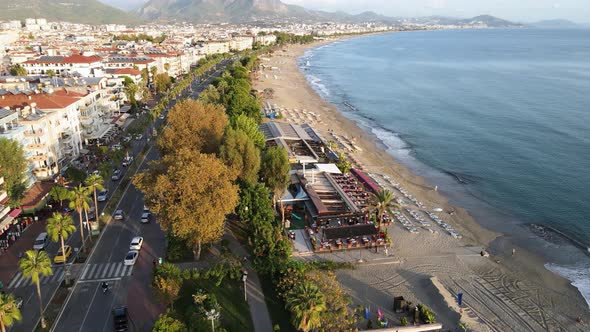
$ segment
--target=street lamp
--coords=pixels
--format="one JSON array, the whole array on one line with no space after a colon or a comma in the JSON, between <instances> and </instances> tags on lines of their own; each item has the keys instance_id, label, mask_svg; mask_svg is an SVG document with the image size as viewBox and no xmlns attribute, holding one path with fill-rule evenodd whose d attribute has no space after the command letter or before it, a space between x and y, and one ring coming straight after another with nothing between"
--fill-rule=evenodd
<instances>
[{"instance_id":1,"label":"street lamp","mask_svg":"<svg viewBox=\"0 0 590 332\"><path fill-rule=\"evenodd\" d=\"M219 314L220 315L215 309L211 309L211 311L206 312L207 319L211 320L212 328L212 332L216 331L215 330L215 328L214 323L217 318L219 318Z\"/></svg>"},{"instance_id":2,"label":"street lamp","mask_svg":"<svg viewBox=\"0 0 590 332\"><path fill-rule=\"evenodd\" d=\"M247 284L246 284L248 273L246 270L244 270L242 276L242 280L244 284L244 297L246 303L247 301Z\"/></svg>"}]
</instances>

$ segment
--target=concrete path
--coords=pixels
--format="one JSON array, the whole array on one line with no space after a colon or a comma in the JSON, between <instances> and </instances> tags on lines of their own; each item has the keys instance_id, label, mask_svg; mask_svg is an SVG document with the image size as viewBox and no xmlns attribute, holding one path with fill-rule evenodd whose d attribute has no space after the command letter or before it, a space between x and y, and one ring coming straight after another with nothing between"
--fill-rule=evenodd
<instances>
[{"instance_id":1,"label":"concrete path","mask_svg":"<svg viewBox=\"0 0 590 332\"><path fill-rule=\"evenodd\" d=\"M273 326L272 322L262 289L261 283L256 271L252 267L250 262L248 260L245 265L248 275L246 285L247 283L247 300L250 310L251 317L254 325L254 330L260 332L268 332L273 331ZM248 252L239 242L230 228L226 226L226 233L223 237L229 241L229 247L232 253L237 256L240 257L248 256Z\"/></svg>"}]
</instances>

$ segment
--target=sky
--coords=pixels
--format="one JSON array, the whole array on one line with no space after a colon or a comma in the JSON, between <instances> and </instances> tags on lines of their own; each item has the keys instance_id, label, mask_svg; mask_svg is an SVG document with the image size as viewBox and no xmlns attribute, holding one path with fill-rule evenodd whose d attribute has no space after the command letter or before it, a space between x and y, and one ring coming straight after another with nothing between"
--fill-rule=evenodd
<instances>
[{"instance_id":1,"label":"sky","mask_svg":"<svg viewBox=\"0 0 590 332\"><path fill-rule=\"evenodd\" d=\"M357 13L368 10L389 16L402 17L413 17L437 15L464 18L487 14L518 22L531 22L550 19L565 19L580 23L590 23L590 0L281 0L285 3L296 4L312 9L331 11L343 11L351 13Z\"/></svg>"}]
</instances>

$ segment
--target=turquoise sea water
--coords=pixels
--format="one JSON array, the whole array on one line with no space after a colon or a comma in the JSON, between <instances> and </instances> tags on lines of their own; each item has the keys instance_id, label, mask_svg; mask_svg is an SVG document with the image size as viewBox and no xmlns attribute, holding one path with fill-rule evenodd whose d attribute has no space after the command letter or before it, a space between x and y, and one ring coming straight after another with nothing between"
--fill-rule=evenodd
<instances>
[{"instance_id":1,"label":"turquoise sea water","mask_svg":"<svg viewBox=\"0 0 590 332\"><path fill-rule=\"evenodd\" d=\"M309 81L320 95L339 106L340 110L380 139L389 152L416 172L428 179L456 203L468 209L478 221L492 229L503 231L514 241L529 241L529 247L543 255L548 261L548 268L567 277L590 299L590 260L582 248L575 248L567 243L546 243L533 240L528 223L548 225L564 233L584 247L590 247L590 30L536 30L520 29L405 32L357 38L310 50L299 61ZM345 101L355 106L356 111L344 106Z\"/></svg>"}]
</instances>

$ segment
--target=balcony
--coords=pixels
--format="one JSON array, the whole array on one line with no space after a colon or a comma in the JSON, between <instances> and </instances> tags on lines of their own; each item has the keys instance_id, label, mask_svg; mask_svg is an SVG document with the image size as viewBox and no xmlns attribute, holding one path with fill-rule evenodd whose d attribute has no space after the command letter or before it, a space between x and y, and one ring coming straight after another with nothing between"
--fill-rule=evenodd
<instances>
[{"instance_id":1,"label":"balcony","mask_svg":"<svg viewBox=\"0 0 590 332\"><path fill-rule=\"evenodd\" d=\"M26 147L27 149L32 150L45 150L46 148L46 144L42 143L34 143L32 144L28 144Z\"/></svg>"},{"instance_id":2,"label":"balcony","mask_svg":"<svg viewBox=\"0 0 590 332\"><path fill-rule=\"evenodd\" d=\"M63 135L60 140L61 143L71 144L72 142L72 136L67 134L65 135Z\"/></svg>"},{"instance_id":3,"label":"balcony","mask_svg":"<svg viewBox=\"0 0 590 332\"><path fill-rule=\"evenodd\" d=\"M48 156L45 154L38 154L33 156L29 159L32 161L36 161L40 162L48 160Z\"/></svg>"},{"instance_id":4,"label":"balcony","mask_svg":"<svg viewBox=\"0 0 590 332\"><path fill-rule=\"evenodd\" d=\"M0 219L4 218L11 210L12 209L8 206L0 205Z\"/></svg>"},{"instance_id":5,"label":"balcony","mask_svg":"<svg viewBox=\"0 0 590 332\"><path fill-rule=\"evenodd\" d=\"M47 178L51 176L51 169L48 167L40 167L33 170L33 174L38 178Z\"/></svg>"},{"instance_id":6,"label":"balcony","mask_svg":"<svg viewBox=\"0 0 590 332\"><path fill-rule=\"evenodd\" d=\"M0 190L0 202L4 201L8 196L6 191L4 190Z\"/></svg>"},{"instance_id":7,"label":"balcony","mask_svg":"<svg viewBox=\"0 0 590 332\"><path fill-rule=\"evenodd\" d=\"M26 131L24 133L25 137L41 137L45 134L44 133L43 131L39 129L40 130L30 131L32 130Z\"/></svg>"}]
</instances>

